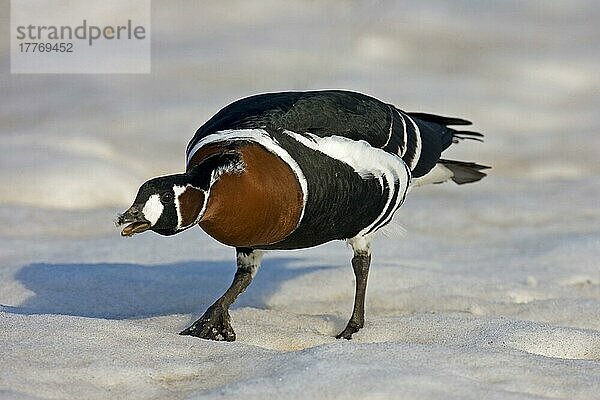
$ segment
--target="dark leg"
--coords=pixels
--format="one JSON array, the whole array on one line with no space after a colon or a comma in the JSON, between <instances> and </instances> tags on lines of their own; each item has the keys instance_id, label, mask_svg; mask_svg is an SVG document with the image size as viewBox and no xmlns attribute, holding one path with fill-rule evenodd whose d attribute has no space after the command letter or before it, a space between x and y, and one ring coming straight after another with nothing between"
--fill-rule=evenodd
<instances>
[{"instance_id":1,"label":"dark leg","mask_svg":"<svg viewBox=\"0 0 600 400\"><path fill-rule=\"evenodd\" d=\"M353 334L359 331L364 325L364 309L367 281L371 258L369 242L362 240L354 240L350 241L354 251L354 255L352 259L352 265L356 280L356 287L353 313L346 327L336 338L340 338L351 339Z\"/></svg>"},{"instance_id":2,"label":"dark leg","mask_svg":"<svg viewBox=\"0 0 600 400\"><path fill-rule=\"evenodd\" d=\"M180 333L180 335L189 335L201 338L220 341L235 341L236 337L235 333L230 323L229 308L237 298L250 284L259 267L262 254L261 252L246 248L236 248L237 258L237 269L232 283L226 292L212 305L208 308L201 318Z\"/></svg>"}]
</instances>

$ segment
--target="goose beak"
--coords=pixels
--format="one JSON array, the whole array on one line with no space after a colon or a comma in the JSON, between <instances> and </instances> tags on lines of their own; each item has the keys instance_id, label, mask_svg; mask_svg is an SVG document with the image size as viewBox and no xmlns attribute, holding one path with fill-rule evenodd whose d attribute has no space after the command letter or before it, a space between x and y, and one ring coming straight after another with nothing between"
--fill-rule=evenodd
<instances>
[{"instance_id":1,"label":"goose beak","mask_svg":"<svg viewBox=\"0 0 600 400\"><path fill-rule=\"evenodd\" d=\"M151 228L151 223L145 217L138 206L134 205L122 214L117 217L116 224L117 226L121 226L127 224L121 231L121 235L125 237L129 237L137 233L141 233Z\"/></svg>"}]
</instances>

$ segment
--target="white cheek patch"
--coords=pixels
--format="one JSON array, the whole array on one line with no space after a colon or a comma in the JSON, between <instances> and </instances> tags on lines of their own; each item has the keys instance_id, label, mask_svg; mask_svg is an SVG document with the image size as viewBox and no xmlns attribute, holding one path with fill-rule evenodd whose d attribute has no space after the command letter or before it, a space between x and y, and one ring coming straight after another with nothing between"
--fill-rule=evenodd
<instances>
[{"instance_id":1,"label":"white cheek patch","mask_svg":"<svg viewBox=\"0 0 600 400\"><path fill-rule=\"evenodd\" d=\"M148 199L143 208L142 212L145 218L150 222L152 226L154 226L162 214L164 207L160 200L160 195L154 194Z\"/></svg>"}]
</instances>

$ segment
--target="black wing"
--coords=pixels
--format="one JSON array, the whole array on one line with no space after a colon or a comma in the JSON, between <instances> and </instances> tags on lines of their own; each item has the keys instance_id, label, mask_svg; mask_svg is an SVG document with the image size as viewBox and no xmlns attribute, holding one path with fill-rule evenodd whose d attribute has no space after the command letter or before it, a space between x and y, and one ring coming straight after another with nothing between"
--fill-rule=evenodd
<instances>
[{"instance_id":1,"label":"black wing","mask_svg":"<svg viewBox=\"0 0 600 400\"><path fill-rule=\"evenodd\" d=\"M257 95L239 100L225 107L198 129L188 148L189 149L199 140L208 135L222 130L259 128L278 131L288 130L298 133L312 133L319 136L342 136L356 140L365 140L375 147L382 147L388 137L389 125L391 118L391 111L388 105L374 98L354 92L326 90L328 91L270 93Z\"/></svg>"},{"instance_id":2,"label":"black wing","mask_svg":"<svg viewBox=\"0 0 600 400\"><path fill-rule=\"evenodd\" d=\"M442 151L452 143L455 131L445 126L451 124L467 124L469 121L426 114L409 114L374 98L360 93L338 90L270 93L252 96L237 101L225 107L198 129L188 146L188 151L200 140L206 136L223 130L244 129L262 129L280 132L286 130L298 133L311 133L321 137L332 136L340 136L355 140L364 140L374 147L383 149L391 153L400 155L411 168L415 177L422 176L432 168L439 159Z\"/></svg>"}]
</instances>

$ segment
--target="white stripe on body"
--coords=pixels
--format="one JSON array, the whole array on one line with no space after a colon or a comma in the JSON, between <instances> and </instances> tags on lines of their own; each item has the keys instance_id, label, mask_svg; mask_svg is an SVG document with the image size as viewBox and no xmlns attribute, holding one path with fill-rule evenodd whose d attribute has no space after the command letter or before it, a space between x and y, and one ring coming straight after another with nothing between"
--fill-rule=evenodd
<instances>
[{"instance_id":1,"label":"white stripe on body","mask_svg":"<svg viewBox=\"0 0 600 400\"><path fill-rule=\"evenodd\" d=\"M384 145L380 147L384 148L388 145L392 137L393 133L393 111L391 111L390 114L390 125L389 130L388 137Z\"/></svg>"},{"instance_id":2,"label":"white stripe on body","mask_svg":"<svg viewBox=\"0 0 600 400\"><path fill-rule=\"evenodd\" d=\"M388 218L378 223L376 222L393 207L390 217L401 204L404 198L403 194L405 193L410 183L410 173L403 160L398 156L387 152L381 149L373 147L363 140L357 141L339 136L320 137L313 134L299 134L288 131L284 131L289 135L307 147L323 153L334 159L344 162L354 169L360 176L366 179L374 178L378 179L383 190L384 176L390 187L386 204L381 213L371 224L360 231L357 236L362 236L378 229L387 223L392 218ZM396 182L398 182L398 195L396 201L392 204Z\"/></svg>"},{"instance_id":3,"label":"white stripe on body","mask_svg":"<svg viewBox=\"0 0 600 400\"><path fill-rule=\"evenodd\" d=\"M406 122L401 112L396 109L394 109L399 116L402 122L403 128L403 141L402 145L403 147L399 150L399 154L402 158L404 156L407 150L407 129Z\"/></svg>"},{"instance_id":4,"label":"white stripe on body","mask_svg":"<svg viewBox=\"0 0 600 400\"><path fill-rule=\"evenodd\" d=\"M219 131L203 138L194 145L187 156L188 165L196 151L203 147L212 143L219 142L239 140L244 140L254 142L262 146L270 152L276 155L290 167L296 176L300 185L303 195L303 204L301 214L299 219L299 223L302 221L308 196L308 185L304 174L297 162L293 158L273 137L269 135L267 131L263 129L242 129L238 130L229 130ZM208 199L209 194L205 195Z\"/></svg>"},{"instance_id":5,"label":"white stripe on body","mask_svg":"<svg viewBox=\"0 0 600 400\"><path fill-rule=\"evenodd\" d=\"M415 153L413 159L410 161L409 166L412 172L416 166L417 165L420 158L421 152L422 143L421 136L419 128L415 122L410 116L406 115L406 117L412 124L414 128L416 142L415 140Z\"/></svg>"},{"instance_id":6,"label":"white stripe on body","mask_svg":"<svg viewBox=\"0 0 600 400\"><path fill-rule=\"evenodd\" d=\"M180 206L180 202L179 197L187 190L193 187L189 184L185 186L173 185L174 201L177 214L178 224L176 230L183 230L188 228L198 223L203 215L206 209L210 191L210 187L204 197L204 201L203 206L196 219L191 223L185 226L183 224L183 217L181 213Z\"/></svg>"},{"instance_id":7,"label":"white stripe on body","mask_svg":"<svg viewBox=\"0 0 600 400\"><path fill-rule=\"evenodd\" d=\"M182 228L182 217L180 207L179 196L186 191L186 187L177 185L173 186L174 197L174 201L177 214L177 216L178 222L176 230L181 230Z\"/></svg>"},{"instance_id":8,"label":"white stripe on body","mask_svg":"<svg viewBox=\"0 0 600 400\"><path fill-rule=\"evenodd\" d=\"M378 226L373 229L373 232L389 224L392 220L396 211L400 208L404 201L407 193L411 185L412 178L410 174L410 170L406 164L404 164L406 175L409 177L407 186L402 195L398 194L393 210L389 214L382 222L378 224Z\"/></svg>"},{"instance_id":9,"label":"white stripe on body","mask_svg":"<svg viewBox=\"0 0 600 400\"><path fill-rule=\"evenodd\" d=\"M410 183L411 178L410 173L403 160L398 156L373 147L363 140L357 141L340 136L320 137L311 133L301 134L289 131L283 132L308 148L321 152L352 167L360 176L366 179L374 178L378 180L383 191L384 181L384 175L390 187L387 200L382 212L371 224L360 231L358 235L363 235L376 230L387 224L404 199L404 195ZM301 222L308 197L308 189L306 179L300 167L287 151L266 131L262 129L222 130L205 137L196 143L188 154L188 163L198 149L212 143L224 141L239 140L245 140L257 143L276 155L288 164L297 177L303 193L303 210L299 220ZM393 209L389 217L377 223L380 218L391 208ZM395 188L397 181L399 193L395 202L392 204Z\"/></svg>"}]
</instances>

